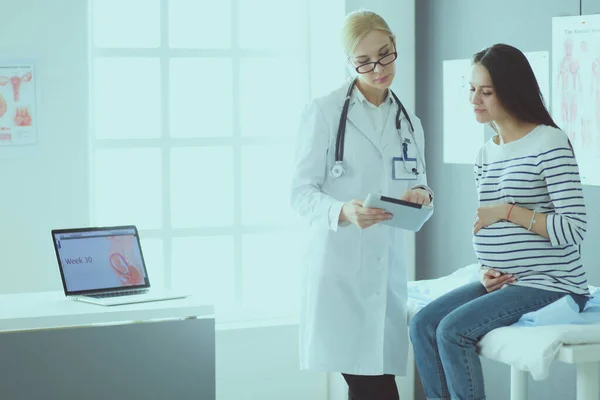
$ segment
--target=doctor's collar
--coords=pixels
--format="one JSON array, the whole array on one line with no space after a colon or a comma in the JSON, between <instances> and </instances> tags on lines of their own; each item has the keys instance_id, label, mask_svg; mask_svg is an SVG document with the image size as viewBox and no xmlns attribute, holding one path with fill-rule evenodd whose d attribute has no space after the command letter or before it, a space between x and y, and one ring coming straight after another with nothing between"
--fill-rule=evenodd
<instances>
[{"instance_id":1,"label":"doctor's collar","mask_svg":"<svg viewBox=\"0 0 600 400\"><path fill-rule=\"evenodd\" d=\"M356 101L366 103L371 106L376 107L376 106L369 102L361 91L356 87L352 94ZM394 100L390 89L388 89L386 98L384 102L385 103L389 104L393 104Z\"/></svg>"}]
</instances>

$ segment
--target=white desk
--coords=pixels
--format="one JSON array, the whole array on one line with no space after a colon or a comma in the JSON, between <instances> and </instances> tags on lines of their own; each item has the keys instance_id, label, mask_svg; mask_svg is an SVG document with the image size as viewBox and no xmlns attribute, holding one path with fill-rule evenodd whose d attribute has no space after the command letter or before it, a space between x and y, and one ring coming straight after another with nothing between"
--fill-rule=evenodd
<instances>
[{"instance_id":1,"label":"white desk","mask_svg":"<svg viewBox=\"0 0 600 400\"><path fill-rule=\"evenodd\" d=\"M0 295L0 348L4 349L0 362L0 398L35 400L39 398L81 399L144 399L158 396L162 398L194 398L215 399L214 320L214 307L197 302L192 298L107 307L67 300L62 292L42 292L7 295Z\"/></svg>"},{"instance_id":2,"label":"white desk","mask_svg":"<svg viewBox=\"0 0 600 400\"><path fill-rule=\"evenodd\" d=\"M181 299L107 307L74 301L66 299L63 292L40 292L5 295L0 295L0 332L11 332L27 330L54 329L59 328L87 326L97 324L105 324L126 323L130 321L148 321L166 319L182 319L191 317L200 318L214 318L214 307L198 303L191 297Z\"/></svg>"}]
</instances>

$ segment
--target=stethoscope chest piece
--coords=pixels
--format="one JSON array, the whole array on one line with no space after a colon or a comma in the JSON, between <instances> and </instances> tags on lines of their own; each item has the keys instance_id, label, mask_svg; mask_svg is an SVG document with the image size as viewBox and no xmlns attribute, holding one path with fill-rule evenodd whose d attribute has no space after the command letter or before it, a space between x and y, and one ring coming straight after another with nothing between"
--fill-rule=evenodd
<instances>
[{"instance_id":1,"label":"stethoscope chest piece","mask_svg":"<svg viewBox=\"0 0 600 400\"><path fill-rule=\"evenodd\" d=\"M338 161L336 161L335 165L331 168L330 173L330 175L334 178L338 178L342 176L344 172L344 169L342 165L342 162Z\"/></svg>"}]
</instances>

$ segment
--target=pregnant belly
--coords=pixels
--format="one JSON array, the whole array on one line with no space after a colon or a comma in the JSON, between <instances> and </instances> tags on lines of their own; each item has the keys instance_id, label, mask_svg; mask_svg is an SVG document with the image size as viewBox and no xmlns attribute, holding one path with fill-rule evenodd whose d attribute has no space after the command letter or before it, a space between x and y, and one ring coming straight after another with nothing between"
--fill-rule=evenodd
<instances>
[{"instance_id":1,"label":"pregnant belly","mask_svg":"<svg viewBox=\"0 0 600 400\"><path fill-rule=\"evenodd\" d=\"M473 247L479 261L482 265L507 272L506 268L530 265L532 258L538 256L547 249L552 253L550 242L546 239L518 225L508 222L503 221L480 230L477 234L473 235Z\"/></svg>"}]
</instances>

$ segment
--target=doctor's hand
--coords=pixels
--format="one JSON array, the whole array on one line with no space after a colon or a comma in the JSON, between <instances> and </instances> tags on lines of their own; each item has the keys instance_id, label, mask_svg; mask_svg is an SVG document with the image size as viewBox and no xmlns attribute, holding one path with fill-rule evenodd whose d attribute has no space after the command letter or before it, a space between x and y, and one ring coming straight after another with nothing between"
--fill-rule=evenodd
<instances>
[{"instance_id":1,"label":"doctor's hand","mask_svg":"<svg viewBox=\"0 0 600 400\"><path fill-rule=\"evenodd\" d=\"M507 210L508 204L502 204L498 205L479 207L476 213L473 233L476 234L480 230L488 226L500 221L504 220L507 214Z\"/></svg>"},{"instance_id":2,"label":"doctor's hand","mask_svg":"<svg viewBox=\"0 0 600 400\"><path fill-rule=\"evenodd\" d=\"M428 205L430 204L430 196L427 191L423 189L418 188L416 189L407 190L404 194L400 199L406 201L419 204Z\"/></svg>"},{"instance_id":3,"label":"doctor's hand","mask_svg":"<svg viewBox=\"0 0 600 400\"><path fill-rule=\"evenodd\" d=\"M505 285L511 283L515 283L516 279L513 275L509 274L503 274L493 269L488 269L480 278L481 283L483 284L486 289L488 293L495 291L501 288Z\"/></svg>"},{"instance_id":4,"label":"doctor's hand","mask_svg":"<svg viewBox=\"0 0 600 400\"><path fill-rule=\"evenodd\" d=\"M363 229L367 228L379 222L391 219L392 215L384 210L377 208L364 208L361 200L355 199L344 204L340 213L339 222L349 222Z\"/></svg>"}]
</instances>

